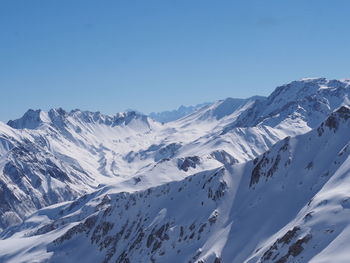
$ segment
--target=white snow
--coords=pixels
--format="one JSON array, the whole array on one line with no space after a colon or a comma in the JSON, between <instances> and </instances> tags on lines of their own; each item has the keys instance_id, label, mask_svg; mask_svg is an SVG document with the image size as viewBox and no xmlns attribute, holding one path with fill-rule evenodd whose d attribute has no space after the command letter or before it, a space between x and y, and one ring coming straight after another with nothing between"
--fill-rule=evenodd
<instances>
[{"instance_id":1,"label":"white snow","mask_svg":"<svg viewBox=\"0 0 350 263\"><path fill-rule=\"evenodd\" d=\"M159 123L144 115L134 112L119 113L113 116L78 110L67 112L61 109L55 109L48 112L30 110L21 119L0 125L0 182L1 186L0 229L0 262L101 262L105 260L112 262L150 262L215 262L274 262L284 257L287 262L345 262L349 256L350 180L350 115L349 104L349 81L339 81L317 78L298 81L279 87L267 98L257 97L245 100L231 98L200 107L186 116L164 124Z\"/></svg>"}]
</instances>

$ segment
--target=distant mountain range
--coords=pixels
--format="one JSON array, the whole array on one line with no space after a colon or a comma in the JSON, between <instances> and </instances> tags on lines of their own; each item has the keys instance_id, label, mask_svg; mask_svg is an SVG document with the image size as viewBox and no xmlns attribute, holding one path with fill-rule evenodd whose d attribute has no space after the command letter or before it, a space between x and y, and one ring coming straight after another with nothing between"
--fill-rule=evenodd
<instances>
[{"instance_id":1,"label":"distant mountain range","mask_svg":"<svg viewBox=\"0 0 350 263\"><path fill-rule=\"evenodd\" d=\"M204 107L209 105L213 103L204 103L193 106L180 106L178 109L169 111L157 112L153 112L149 114L149 117L159 122L165 123L177 120L194 112L198 110L203 107Z\"/></svg>"},{"instance_id":2,"label":"distant mountain range","mask_svg":"<svg viewBox=\"0 0 350 263\"><path fill-rule=\"evenodd\" d=\"M296 81L276 88L268 97L257 96L246 99L231 98L149 115L131 111L110 115L89 111L54 109L49 111L29 110L19 119L0 124L0 262L177 262L205 263L302 262L347 262L350 257L350 81L315 78Z\"/></svg>"}]
</instances>

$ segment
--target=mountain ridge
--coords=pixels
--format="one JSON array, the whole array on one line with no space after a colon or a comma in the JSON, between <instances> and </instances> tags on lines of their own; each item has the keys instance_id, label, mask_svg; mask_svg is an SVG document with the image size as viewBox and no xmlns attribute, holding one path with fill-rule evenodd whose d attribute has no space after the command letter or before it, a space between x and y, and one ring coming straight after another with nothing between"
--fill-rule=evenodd
<instances>
[{"instance_id":1,"label":"mountain ridge","mask_svg":"<svg viewBox=\"0 0 350 263\"><path fill-rule=\"evenodd\" d=\"M23 117L0 125L0 229L0 262L75 262L83 259L88 262L162 262L190 261L199 263L236 262L319 262L334 257L340 262L346 262L348 246L338 245L348 234L348 202L350 179L349 131L350 127L350 80L328 80L323 77L296 81L276 88L268 97L254 97L247 99L235 99L229 98L212 103L170 122L160 123L145 115L132 111L110 115L87 111L54 109L48 111L28 110Z\"/></svg>"}]
</instances>

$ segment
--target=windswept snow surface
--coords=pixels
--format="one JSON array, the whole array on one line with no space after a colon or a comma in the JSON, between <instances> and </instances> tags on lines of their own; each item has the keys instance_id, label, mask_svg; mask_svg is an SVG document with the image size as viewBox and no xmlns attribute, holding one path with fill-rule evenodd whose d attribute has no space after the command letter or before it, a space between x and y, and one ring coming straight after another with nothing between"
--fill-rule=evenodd
<instances>
[{"instance_id":1,"label":"windswept snow surface","mask_svg":"<svg viewBox=\"0 0 350 263\"><path fill-rule=\"evenodd\" d=\"M147 116L134 112L119 113L113 116L89 111L53 109L48 112L29 110L22 118L0 125L0 251L0 262L196 262L200 263L239 262L348 262L350 247L350 175L350 135L349 82L319 78L301 80L279 87L268 97L254 97L244 100L230 98L200 107L189 114L173 121L162 124Z\"/></svg>"}]
</instances>

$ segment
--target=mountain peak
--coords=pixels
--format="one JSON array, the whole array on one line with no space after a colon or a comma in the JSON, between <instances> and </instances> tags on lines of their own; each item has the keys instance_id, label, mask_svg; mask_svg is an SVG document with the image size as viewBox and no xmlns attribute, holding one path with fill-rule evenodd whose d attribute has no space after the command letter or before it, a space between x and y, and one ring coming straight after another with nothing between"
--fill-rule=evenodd
<instances>
[{"instance_id":1,"label":"mountain peak","mask_svg":"<svg viewBox=\"0 0 350 263\"><path fill-rule=\"evenodd\" d=\"M113 115L106 115L99 112L84 111L77 109L68 112L61 108L50 109L47 113L41 110L35 110L29 109L21 118L14 120L10 120L7 124L13 128L18 129L35 129L39 128L42 124L47 123L61 128L66 126L70 121L81 123L81 124L92 123L105 125L110 126L127 125L135 120L140 121L149 127L149 121L147 116L143 114L133 111L120 112Z\"/></svg>"},{"instance_id":2,"label":"mountain peak","mask_svg":"<svg viewBox=\"0 0 350 263\"><path fill-rule=\"evenodd\" d=\"M340 121L345 121L349 119L350 117L350 108L347 106L343 105L334 112L326 119L325 124L325 125L331 129L337 129Z\"/></svg>"},{"instance_id":3,"label":"mountain peak","mask_svg":"<svg viewBox=\"0 0 350 263\"><path fill-rule=\"evenodd\" d=\"M246 99L237 99L229 97L215 104L210 114L218 120L222 118L231 114L246 102Z\"/></svg>"},{"instance_id":4,"label":"mountain peak","mask_svg":"<svg viewBox=\"0 0 350 263\"><path fill-rule=\"evenodd\" d=\"M23 128L30 129L35 129L37 128L44 123L49 121L49 118L47 113L39 109L37 110L30 109L20 118L15 120L11 120L6 124L13 128L18 129L25 129Z\"/></svg>"},{"instance_id":5,"label":"mountain peak","mask_svg":"<svg viewBox=\"0 0 350 263\"><path fill-rule=\"evenodd\" d=\"M232 122L227 124L223 132L224 133L231 130L236 127L252 127L261 125L279 128L289 132L293 130L294 135L308 131L319 126L330 114L343 105L348 105L350 102L350 80L329 80L325 78L308 78L288 83L278 87L264 100L256 100L252 106L241 114Z\"/></svg>"},{"instance_id":6,"label":"mountain peak","mask_svg":"<svg viewBox=\"0 0 350 263\"><path fill-rule=\"evenodd\" d=\"M320 126L317 130L319 136L320 136L324 133L325 127L326 127L334 132L336 132L341 127L342 123L347 123L347 121L350 117L350 108L347 106L344 105L340 107L329 116Z\"/></svg>"},{"instance_id":7,"label":"mountain peak","mask_svg":"<svg viewBox=\"0 0 350 263\"><path fill-rule=\"evenodd\" d=\"M334 112L342 118L347 118L345 119L349 118L350 114L350 107L347 105L343 105Z\"/></svg>"},{"instance_id":8,"label":"mountain peak","mask_svg":"<svg viewBox=\"0 0 350 263\"><path fill-rule=\"evenodd\" d=\"M305 77L307 78L303 78L298 81L307 82L313 82L322 83L327 81L327 79L323 77Z\"/></svg>"}]
</instances>

